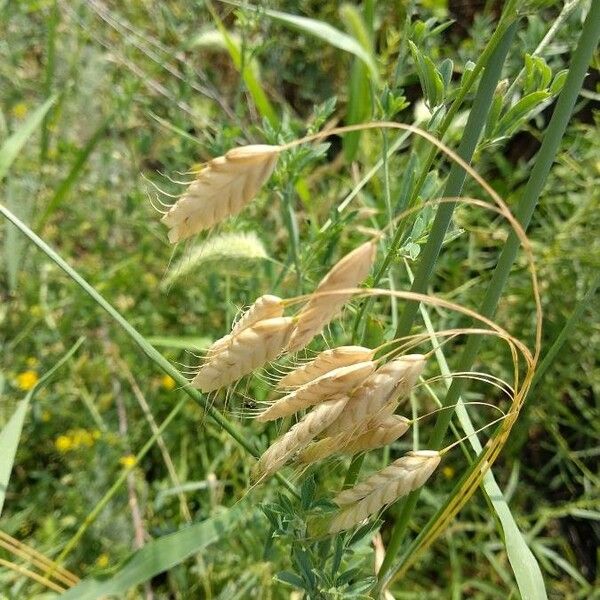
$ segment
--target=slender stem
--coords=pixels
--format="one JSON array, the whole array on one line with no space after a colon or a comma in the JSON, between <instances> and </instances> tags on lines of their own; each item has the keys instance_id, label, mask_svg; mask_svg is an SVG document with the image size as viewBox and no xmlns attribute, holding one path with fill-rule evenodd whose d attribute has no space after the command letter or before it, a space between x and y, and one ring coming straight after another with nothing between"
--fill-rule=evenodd
<instances>
[{"instance_id":1,"label":"slender stem","mask_svg":"<svg viewBox=\"0 0 600 600\"><path fill-rule=\"evenodd\" d=\"M204 395L190 386L188 380L165 358L92 286L46 243L6 207L0 204L0 213L14 225L86 292L98 305L102 307L136 344L148 358L180 385L185 393L195 401L200 404L209 416L233 438L236 442L253 456L258 458L260 454L259 450L250 443L247 438L216 409ZM279 473L274 474L284 486L293 493L298 494L294 486L284 477Z\"/></svg>"},{"instance_id":2,"label":"slender stem","mask_svg":"<svg viewBox=\"0 0 600 600\"><path fill-rule=\"evenodd\" d=\"M516 216L525 229L529 223L557 153L584 79L588 65L600 37L600 0L593 0L576 49L573 55L566 82L562 91L543 139L540 150L516 211ZM479 312L488 318L493 315L507 280L519 248L519 239L511 233L505 244ZM393 531L380 574L380 581L386 576L401 545L419 495L418 490L407 497ZM457 371L466 371L470 369L479 348L480 340L479 336L471 336L467 341L457 367ZM452 410L440 412L428 447L435 449L440 446L452 416ZM455 378L444 400L444 406L455 404L458 397L463 393L466 380Z\"/></svg>"}]
</instances>

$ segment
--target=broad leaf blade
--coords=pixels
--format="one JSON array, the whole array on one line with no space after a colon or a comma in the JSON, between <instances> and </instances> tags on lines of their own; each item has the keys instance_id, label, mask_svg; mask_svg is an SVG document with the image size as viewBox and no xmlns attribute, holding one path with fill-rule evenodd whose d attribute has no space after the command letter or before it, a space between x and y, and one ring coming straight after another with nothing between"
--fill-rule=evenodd
<instances>
[{"instance_id":1,"label":"broad leaf blade","mask_svg":"<svg viewBox=\"0 0 600 600\"><path fill-rule=\"evenodd\" d=\"M242 501L234 508L220 515L192 525L175 533L164 536L147 544L131 556L119 571L107 579L87 578L61 596L65 600L93 600L109 596L124 597L125 592L132 587L148 581L156 575L174 567L193 555L200 552L223 537L245 517L247 518L252 514Z\"/></svg>"}]
</instances>

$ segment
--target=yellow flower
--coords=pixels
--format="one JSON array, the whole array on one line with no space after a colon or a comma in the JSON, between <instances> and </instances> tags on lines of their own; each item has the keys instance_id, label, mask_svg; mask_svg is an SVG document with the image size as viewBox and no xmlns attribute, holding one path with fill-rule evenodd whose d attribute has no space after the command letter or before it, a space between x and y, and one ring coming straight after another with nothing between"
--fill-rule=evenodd
<instances>
[{"instance_id":1,"label":"yellow flower","mask_svg":"<svg viewBox=\"0 0 600 600\"><path fill-rule=\"evenodd\" d=\"M12 107L11 112L13 116L18 119L23 119L27 115L28 111L28 105L24 102L19 102Z\"/></svg>"},{"instance_id":2,"label":"yellow flower","mask_svg":"<svg viewBox=\"0 0 600 600\"><path fill-rule=\"evenodd\" d=\"M44 422L46 422L50 421L52 415L51 414L48 410L44 410L41 415L41 420Z\"/></svg>"},{"instance_id":3,"label":"yellow flower","mask_svg":"<svg viewBox=\"0 0 600 600\"><path fill-rule=\"evenodd\" d=\"M109 557L106 553L102 553L97 557L96 561L96 565L101 568L105 568L108 566L109 562Z\"/></svg>"},{"instance_id":4,"label":"yellow flower","mask_svg":"<svg viewBox=\"0 0 600 600\"><path fill-rule=\"evenodd\" d=\"M442 472L445 478L449 479L453 478L455 473L455 469L453 467L449 466L445 466L444 468L443 466Z\"/></svg>"},{"instance_id":5,"label":"yellow flower","mask_svg":"<svg viewBox=\"0 0 600 600\"><path fill-rule=\"evenodd\" d=\"M129 469L136 465L136 461L137 463L135 456L134 456L130 454L124 456L119 459L119 462L124 468Z\"/></svg>"},{"instance_id":6,"label":"yellow flower","mask_svg":"<svg viewBox=\"0 0 600 600\"><path fill-rule=\"evenodd\" d=\"M72 433L73 443L74 447L78 448L82 446L91 447L94 443L94 438L93 434L88 431L84 429L75 429Z\"/></svg>"},{"instance_id":7,"label":"yellow flower","mask_svg":"<svg viewBox=\"0 0 600 600\"><path fill-rule=\"evenodd\" d=\"M35 368L39 363L39 360L36 358L38 357L28 357L26 361L27 366L31 368Z\"/></svg>"},{"instance_id":8,"label":"yellow flower","mask_svg":"<svg viewBox=\"0 0 600 600\"><path fill-rule=\"evenodd\" d=\"M21 390L26 391L31 390L38 381L39 378L36 372L32 370L27 370L17 375L17 385Z\"/></svg>"},{"instance_id":9,"label":"yellow flower","mask_svg":"<svg viewBox=\"0 0 600 600\"><path fill-rule=\"evenodd\" d=\"M70 436L66 435L61 435L56 438L55 442L55 446L58 451L62 453L66 453L73 448L73 441Z\"/></svg>"},{"instance_id":10,"label":"yellow flower","mask_svg":"<svg viewBox=\"0 0 600 600\"><path fill-rule=\"evenodd\" d=\"M170 391L174 389L176 385L175 381L172 377L168 375L164 375L161 379L161 384L162 388L168 391Z\"/></svg>"}]
</instances>

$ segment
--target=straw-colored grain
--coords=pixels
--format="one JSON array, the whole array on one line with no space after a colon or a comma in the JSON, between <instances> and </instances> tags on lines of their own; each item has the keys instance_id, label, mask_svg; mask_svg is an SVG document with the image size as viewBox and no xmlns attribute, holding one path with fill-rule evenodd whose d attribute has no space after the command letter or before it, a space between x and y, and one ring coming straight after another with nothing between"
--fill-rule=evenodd
<instances>
[{"instance_id":1,"label":"straw-colored grain","mask_svg":"<svg viewBox=\"0 0 600 600\"><path fill-rule=\"evenodd\" d=\"M296 452L307 444L336 418L343 409L348 400L348 396L339 396L320 404L295 425L285 434L273 443L261 457L254 470L255 477L257 478L269 476L286 463L292 456Z\"/></svg>"},{"instance_id":2,"label":"straw-colored grain","mask_svg":"<svg viewBox=\"0 0 600 600\"><path fill-rule=\"evenodd\" d=\"M371 360L375 352L374 350L360 346L342 346L321 352L311 361L295 369L279 380L277 387L279 389L290 388L300 386L313 380L324 374L337 368Z\"/></svg>"},{"instance_id":3,"label":"straw-colored grain","mask_svg":"<svg viewBox=\"0 0 600 600\"><path fill-rule=\"evenodd\" d=\"M209 228L231 216L240 212L244 207L257 193L260 188L273 172L280 150L280 146L260 145L249 145L232 149L223 156L211 160L199 173L195 180L162 218L163 223L169 227L168 237L171 243L176 243Z\"/></svg>"},{"instance_id":4,"label":"straw-colored grain","mask_svg":"<svg viewBox=\"0 0 600 600\"><path fill-rule=\"evenodd\" d=\"M298 388L275 402L257 417L258 421L265 422L292 415L300 410L307 408L341 394L348 395L368 377L375 369L375 363L370 360L330 371Z\"/></svg>"},{"instance_id":5,"label":"straw-colored grain","mask_svg":"<svg viewBox=\"0 0 600 600\"><path fill-rule=\"evenodd\" d=\"M334 533L354 527L383 508L420 487L427 481L439 464L441 456L437 451L424 450L410 452L392 463L387 467L369 477L364 481L349 489L341 491L333 500L342 509L331 521L328 529L329 533Z\"/></svg>"},{"instance_id":6,"label":"straw-colored grain","mask_svg":"<svg viewBox=\"0 0 600 600\"><path fill-rule=\"evenodd\" d=\"M340 416L325 432L325 436L334 436L340 434L344 434L355 437L369 428L372 422L393 413L400 401L408 396L424 367L425 361L423 355L416 354L399 357L389 362L372 374L352 395L344 411Z\"/></svg>"},{"instance_id":7,"label":"straw-colored grain","mask_svg":"<svg viewBox=\"0 0 600 600\"><path fill-rule=\"evenodd\" d=\"M335 291L355 288L360 285L367 276L373 263L376 253L376 241L370 241L363 244L342 258L327 274L320 282L311 298L303 307L298 314L298 320L288 347L288 352L297 352L306 346L338 313L346 302L351 298L352 294L327 294Z\"/></svg>"},{"instance_id":8,"label":"straw-colored grain","mask_svg":"<svg viewBox=\"0 0 600 600\"><path fill-rule=\"evenodd\" d=\"M212 391L230 384L277 357L281 352L289 340L293 326L294 319L290 317L278 317L259 321L244 329L235 336L227 347L205 362L192 382L192 386L200 389L204 392Z\"/></svg>"}]
</instances>

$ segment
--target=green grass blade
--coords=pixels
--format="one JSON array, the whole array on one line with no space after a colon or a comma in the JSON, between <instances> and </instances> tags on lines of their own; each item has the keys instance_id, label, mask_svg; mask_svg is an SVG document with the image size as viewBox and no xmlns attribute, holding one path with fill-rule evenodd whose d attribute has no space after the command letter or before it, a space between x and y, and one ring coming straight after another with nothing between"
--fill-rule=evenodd
<instances>
[{"instance_id":1,"label":"green grass blade","mask_svg":"<svg viewBox=\"0 0 600 600\"><path fill-rule=\"evenodd\" d=\"M153 577L174 567L195 554L199 553L228 534L235 527L239 527L242 521L253 515L251 509L242 502L231 509L214 517L187 527L179 531L150 542L134 553L116 573L105 579L93 578L85 579L62 595L62 599L91 600L112 596L125 597L125 593L132 587L148 581Z\"/></svg>"},{"instance_id":2,"label":"green grass blade","mask_svg":"<svg viewBox=\"0 0 600 600\"><path fill-rule=\"evenodd\" d=\"M44 80L44 95L49 98L52 91L55 67L56 49L56 32L59 19L58 0L54 0L51 10L47 25L46 60ZM43 164L47 157L49 145L49 128L51 113L47 113L42 122L40 150L40 160Z\"/></svg>"},{"instance_id":3,"label":"green grass blade","mask_svg":"<svg viewBox=\"0 0 600 600\"><path fill-rule=\"evenodd\" d=\"M374 82L379 82L379 77L375 61L370 53L354 38L344 33L338 29L322 21L274 10L253 7L248 5L244 5L245 9L260 12L261 15L265 15L293 29L320 39L339 49L352 54L358 58L365 64L369 71ZM242 6L237 3L233 2L227 2L238 6Z\"/></svg>"},{"instance_id":4,"label":"green grass blade","mask_svg":"<svg viewBox=\"0 0 600 600\"><path fill-rule=\"evenodd\" d=\"M202 337L191 337L169 336L155 336L146 338L149 343L155 346L171 349L190 350L190 349L199 350L205 349L214 341L212 338Z\"/></svg>"},{"instance_id":5,"label":"green grass blade","mask_svg":"<svg viewBox=\"0 0 600 600\"><path fill-rule=\"evenodd\" d=\"M9 420L0 432L0 473L0 514L1 516L6 494L6 490L8 485L26 414L29 406L36 393L44 386L58 369L70 359L82 343L84 338L80 338L62 358L48 371L44 374L36 384L18 404L17 407Z\"/></svg>"},{"instance_id":6,"label":"green grass blade","mask_svg":"<svg viewBox=\"0 0 600 600\"><path fill-rule=\"evenodd\" d=\"M3 144L0 148L0 181L5 177L10 167L29 138L40 125L44 117L56 99L51 97L33 112L25 121L16 132L11 135Z\"/></svg>"},{"instance_id":7,"label":"green grass blade","mask_svg":"<svg viewBox=\"0 0 600 600\"><path fill-rule=\"evenodd\" d=\"M209 2L207 6L216 25L223 38L227 50L236 68L240 72L248 90L261 116L267 119L272 127L278 128L279 123L279 119L275 110L269 100L260 83L256 65L256 61L252 61L248 64L242 64L242 54L240 45L234 37L229 33Z\"/></svg>"},{"instance_id":8,"label":"green grass blade","mask_svg":"<svg viewBox=\"0 0 600 600\"><path fill-rule=\"evenodd\" d=\"M85 145L78 152L66 177L59 185L36 223L37 230L41 229L48 219L59 207L65 199L82 173L84 167L96 146L104 136L108 126L115 118L112 114L104 120L92 135Z\"/></svg>"}]
</instances>

